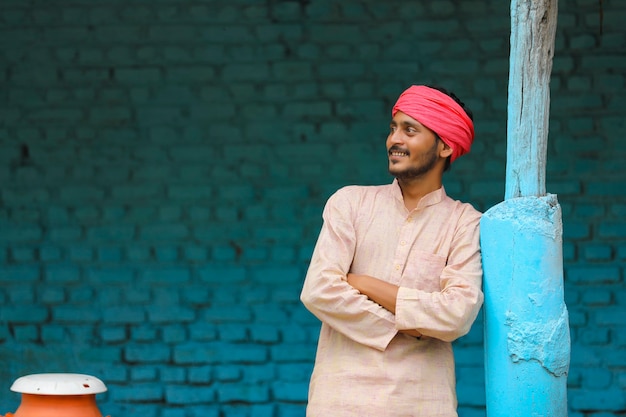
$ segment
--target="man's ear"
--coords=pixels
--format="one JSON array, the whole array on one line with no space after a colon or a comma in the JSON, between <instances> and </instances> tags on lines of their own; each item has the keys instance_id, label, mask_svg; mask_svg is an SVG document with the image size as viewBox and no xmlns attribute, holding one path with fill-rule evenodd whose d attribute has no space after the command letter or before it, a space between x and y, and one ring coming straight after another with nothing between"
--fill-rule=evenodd
<instances>
[{"instance_id":1,"label":"man's ear","mask_svg":"<svg viewBox=\"0 0 626 417\"><path fill-rule=\"evenodd\" d=\"M441 141L441 142L443 145L439 153L440 157L445 158L446 158L452 155L453 151L453 149L447 144L445 142Z\"/></svg>"}]
</instances>

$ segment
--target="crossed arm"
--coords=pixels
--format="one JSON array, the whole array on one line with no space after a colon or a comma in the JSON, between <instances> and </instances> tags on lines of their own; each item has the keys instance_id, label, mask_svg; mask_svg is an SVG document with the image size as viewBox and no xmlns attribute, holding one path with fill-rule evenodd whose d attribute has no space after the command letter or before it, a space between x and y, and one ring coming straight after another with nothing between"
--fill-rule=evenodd
<instances>
[{"instance_id":1,"label":"crossed arm","mask_svg":"<svg viewBox=\"0 0 626 417\"><path fill-rule=\"evenodd\" d=\"M399 287L395 285L367 275L348 273L347 276L347 282L362 294L367 296L368 298L377 303L395 315L396 305L396 301ZM422 335L415 330L402 330L399 332L415 337L420 338Z\"/></svg>"}]
</instances>

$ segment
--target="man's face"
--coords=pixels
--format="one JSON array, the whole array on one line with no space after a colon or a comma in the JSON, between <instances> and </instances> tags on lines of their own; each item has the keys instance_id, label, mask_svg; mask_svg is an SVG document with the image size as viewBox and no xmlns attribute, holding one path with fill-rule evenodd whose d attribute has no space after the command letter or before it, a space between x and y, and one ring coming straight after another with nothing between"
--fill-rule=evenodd
<instances>
[{"instance_id":1,"label":"man's face","mask_svg":"<svg viewBox=\"0 0 626 417\"><path fill-rule=\"evenodd\" d=\"M442 142L438 140L433 131L424 126L416 120L407 115L402 112L398 111L393 118L390 124L390 131L386 143L388 153L389 167L389 173L399 179L414 179L422 176L433 169L439 158L439 153Z\"/></svg>"}]
</instances>

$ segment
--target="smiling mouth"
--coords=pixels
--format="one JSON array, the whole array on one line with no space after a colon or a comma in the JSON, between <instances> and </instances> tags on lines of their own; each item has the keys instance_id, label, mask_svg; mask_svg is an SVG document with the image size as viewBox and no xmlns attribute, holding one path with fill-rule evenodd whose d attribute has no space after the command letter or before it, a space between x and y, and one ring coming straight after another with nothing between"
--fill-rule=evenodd
<instances>
[{"instance_id":1,"label":"smiling mouth","mask_svg":"<svg viewBox=\"0 0 626 417\"><path fill-rule=\"evenodd\" d=\"M401 149L400 148L396 146L393 146L389 149L388 154L389 156L394 157L405 157L409 155L409 152Z\"/></svg>"}]
</instances>

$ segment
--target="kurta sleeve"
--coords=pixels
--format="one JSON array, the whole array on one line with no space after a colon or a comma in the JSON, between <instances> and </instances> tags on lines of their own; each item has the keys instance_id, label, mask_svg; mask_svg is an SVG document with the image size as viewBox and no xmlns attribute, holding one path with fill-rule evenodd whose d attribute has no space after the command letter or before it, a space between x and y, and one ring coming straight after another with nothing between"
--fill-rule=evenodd
<instances>
[{"instance_id":1,"label":"kurta sleeve","mask_svg":"<svg viewBox=\"0 0 626 417\"><path fill-rule=\"evenodd\" d=\"M345 187L336 193L328 200L323 213L323 225L314 250L301 294L301 300L307 309L323 322L342 334L358 343L383 351L397 333L394 315L360 293L347 283L347 274L350 270L355 252L356 240L354 221L355 212L353 205L359 205L354 200L359 197L351 193Z\"/></svg>"},{"instance_id":2,"label":"kurta sleeve","mask_svg":"<svg viewBox=\"0 0 626 417\"><path fill-rule=\"evenodd\" d=\"M431 337L450 342L468 333L482 305L483 295L481 288L482 282L482 266L479 239L479 227L480 213L473 210L467 210L460 218L455 229L446 263L440 275L441 292L429 292L414 288L399 287L396 302L396 325L399 330L410 329L415 329L425 336Z\"/></svg>"}]
</instances>

